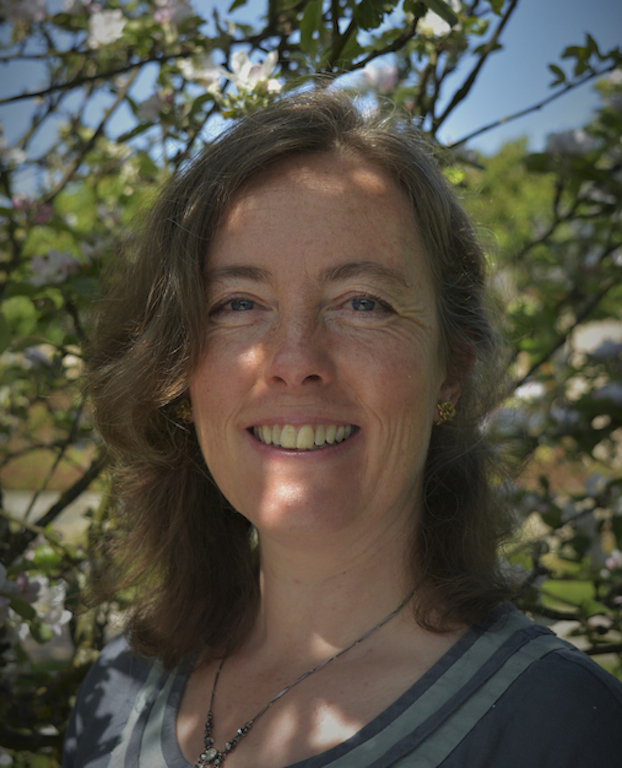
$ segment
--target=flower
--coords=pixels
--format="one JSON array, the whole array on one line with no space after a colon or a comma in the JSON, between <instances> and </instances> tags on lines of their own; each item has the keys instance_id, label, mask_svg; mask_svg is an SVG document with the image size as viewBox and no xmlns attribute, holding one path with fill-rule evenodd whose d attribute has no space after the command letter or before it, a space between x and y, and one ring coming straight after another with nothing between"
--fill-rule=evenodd
<instances>
[{"instance_id":1,"label":"flower","mask_svg":"<svg viewBox=\"0 0 622 768\"><path fill-rule=\"evenodd\" d=\"M384 64L376 66L367 65L363 70L363 77L368 86L381 93L388 93L395 87L398 77L396 65Z\"/></svg>"},{"instance_id":2,"label":"flower","mask_svg":"<svg viewBox=\"0 0 622 768\"><path fill-rule=\"evenodd\" d=\"M619 549L614 549L606 559L605 564L608 570L612 571L615 570L622 569L622 553Z\"/></svg>"},{"instance_id":3,"label":"flower","mask_svg":"<svg viewBox=\"0 0 622 768\"><path fill-rule=\"evenodd\" d=\"M432 10L428 10L424 17L420 19L417 27L417 31L420 36L429 37L440 37L449 34L452 28L448 23ZM460 0L449 0L448 5L456 12L460 10L461 6Z\"/></svg>"},{"instance_id":4,"label":"flower","mask_svg":"<svg viewBox=\"0 0 622 768\"><path fill-rule=\"evenodd\" d=\"M126 20L123 16L122 10L116 10L107 11L98 11L92 15L89 21L89 30L88 45L92 48L98 48L112 43L119 39L126 24Z\"/></svg>"},{"instance_id":5,"label":"flower","mask_svg":"<svg viewBox=\"0 0 622 768\"><path fill-rule=\"evenodd\" d=\"M594 144L594 139L583 130L576 129L557 133L552 133L548 135L546 141L545 152L552 154L569 155L583 155L593 148Z\"/></svg>"},{"instance_id":6,"label":"flower","mask_svg":"<svg viewBox=\"0 0 622 768\"><path fill-rule=\"evenodd\" d=\"M159 116L165 103L159 93L155 92L147 99L137 105L136 114L137 118L142 122L147 122L156 120Z\"/></svg>"},{"instance_id":7,"label":"flower","mask_svg":"<svg viewBox=\"0 0 622 768\"><path fill-rule=\"evenodd\" d=\"M210 55L206 54L194 60L188 59L183 59L177 62L177 66L186 80L196 82L206 87L209 92L214 92L218 90L220 79L224 72L222 68L215 66Z\"/></svg>"},{"instance_id":8,"label":"flower","mask_svg":"<svg viewBox=\"0 0 622 768\"><path fill-rule=\"evenodd\" d=\"M52 283L59 283L65 281L70 274L75 273L80 265L79 261L66 252L61 252L51 249L45 257L36 256L32 259L31 268L33 275L30 279L31 285L40 286Z\"/></svg>"},{"instance_id":9,"label":"flower","mask_svg":"<svg viewBox=\"0 0 622 768\"><path fill-rule=\"evenodd\" d=\"M232 73L222 69L222 74L233 83L241 91L252 91L259 85L265 85L269 93L279 93L282 87L276 79L270 77L276 66L279 54L275 51L270 52L262 64L253 64L246 52L238 51L231 56L231 65Z\"/></svg>"},{"instance_id":10,"label":"flower","mask_svg":"<svg viewBox=\"0 0 622 768\"><path fill-rule=\"evenodd\" d=\"M47 16L46 0L0 0L0 13L7 21L14 22L25 22L29 23L42 20Z\"/></svg>"},{"instance_id":11,"label":"flower","mask_svg":"<svg viewBox=\"0 0 622 768\"><path fill-rule=\"evenodd\" d=\"M180 2L175 2L175 0L156 0L156 4L159 8L154 14L154 18L158 23L163 24L169 23L177 25L194 15L193 9L186 0L180 0Z\"/></svg>"},{"instance_id":12,"label":"flower","mask_svg":"<svg viewBox=\"0 0 622 768\"><path fill-rule=\"evenodd\" d=\"M49 581L47 577L37 577L39 592L37 599L33 604L33 606L37 612L39 619L50 627L54 634L60 635L62 626L70 621L72 613L64 608L64 603L66 590L64 584L60 583L50 586Z\"/></svg>"}]
</instances>

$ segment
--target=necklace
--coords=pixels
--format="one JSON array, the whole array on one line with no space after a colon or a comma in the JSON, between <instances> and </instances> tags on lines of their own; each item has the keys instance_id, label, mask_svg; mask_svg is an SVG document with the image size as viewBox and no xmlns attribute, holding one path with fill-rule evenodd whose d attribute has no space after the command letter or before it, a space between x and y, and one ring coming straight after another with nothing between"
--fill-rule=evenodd
<instances>
[{"instance_id":1,"label":"necklace","mask_svg":"<svg viewBox=\"0 0 622 768\"><path fill-rule=\"evenodd\" d=\"M216 672L210 700L210 706L205 725L204 734L204 749L195 765L195 768L206 768L210 766L222 767L227 756L232 752L242 739L251 729L257 720L279 699L290 690L301 682L333 661L342 656L369 637L399 613L410 600L414 593L414 589L399 606L379 623L360 637L347 647L303 674L283 689L266 704L253 718L238 729L234 738L227 742L223 750L219 751L214 747L213 730L213 705L218 679L227 657L223 658Z\"/></svg>"}]
</instances>

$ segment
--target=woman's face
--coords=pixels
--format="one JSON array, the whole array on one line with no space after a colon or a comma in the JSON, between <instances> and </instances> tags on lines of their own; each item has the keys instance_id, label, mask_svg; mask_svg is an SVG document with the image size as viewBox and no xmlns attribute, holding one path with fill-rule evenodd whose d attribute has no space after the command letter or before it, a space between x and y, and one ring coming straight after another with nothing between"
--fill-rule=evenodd
<instances>
[{"instance_id":1,"label":"woman's face","mask_svg":"<svg viewBox=\"0 0 622 768\"><path fill-rule=\"evenodd\" d=\"M357 156L320 155L287 161L241 192L231 204L206 259L209 315L205 355L190 384L196 430L207 465L227 500L262 532L308 542L327 534L377 536L385 526L408 525L421 500L422 474L437 402L457 394L441 366L433 284L405 196L389 177Z\"/></svg>"}]
</instances>

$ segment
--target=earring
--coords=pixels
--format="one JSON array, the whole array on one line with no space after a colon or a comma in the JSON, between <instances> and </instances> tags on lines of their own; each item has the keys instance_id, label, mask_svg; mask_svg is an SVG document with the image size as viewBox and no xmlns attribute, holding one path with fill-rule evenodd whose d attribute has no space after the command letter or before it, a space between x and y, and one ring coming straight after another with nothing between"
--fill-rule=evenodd
<instances>
[{"instance_id":1,"label":"earring","mask_svg":"<svg viewBox=\"0 0 622 768\"><path fill-rule=\"evenodd\" d=\"M439 415L439 420L434 422L435 425L439 425L445 422L451 421L455 417L456 413L456 409L451 401L442 401L437 404L437 408Z\"/></svg>"},{"instance_id":2,"label":"earring","mask_svg":"<svg viewBox=\"0 0 622 768\"><path fill-rule=\"evenodd\" d=\"M182 399L176 406L174 410L176 417L181 421L185 423L192 423L193 419L193 411L191 403L188 399Z\"/></svg>"}]
</instances>

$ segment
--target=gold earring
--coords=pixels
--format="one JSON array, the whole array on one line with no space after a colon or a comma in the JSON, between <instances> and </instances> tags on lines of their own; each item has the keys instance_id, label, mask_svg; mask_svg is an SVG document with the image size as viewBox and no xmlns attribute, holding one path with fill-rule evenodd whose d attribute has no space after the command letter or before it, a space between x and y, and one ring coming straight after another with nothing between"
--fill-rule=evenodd
<instances>
[{"instance_id":1,"label":"gold earring","mask_svg":"<svg viewBox=\"0 0 622 768\"><path fill-rule=\"evenodd\" d=\"M451 421L456 415L456 410L454 404L450 401L441 401L437 404L437 408L439 415L438 421L434 421L435 425L439 425L445 422Z\"/></svg>"},{"instance_id":2,"label":"gold earring","mask_svg":"<svg viewBox=\"0 0 622 768\"><path fill-rule=\"evenodd\" d=\"M181 421L185 423L192 423L193 419L193 411L191 403L188 399L184 399L179 402L175 408L175 414L177 418Z\"/></svg>"}]
</instances>

